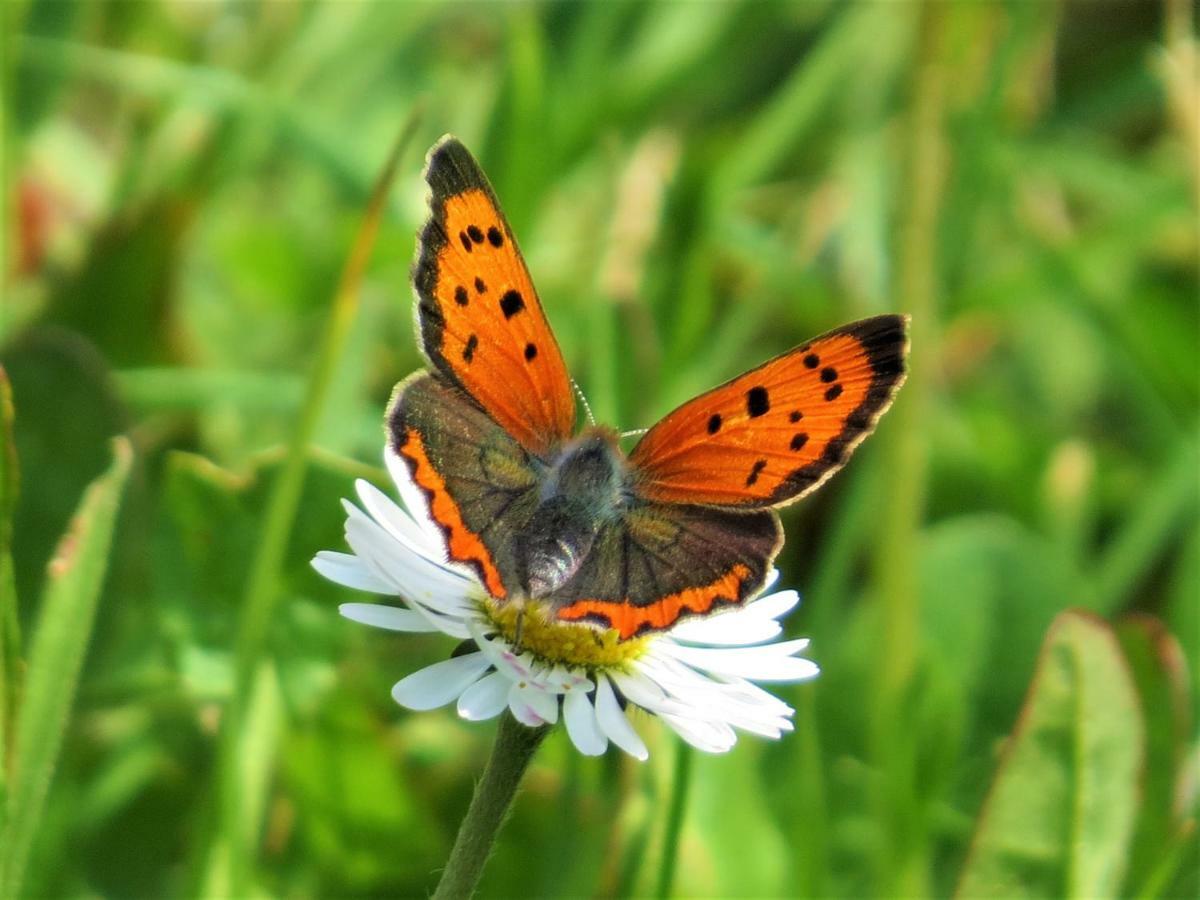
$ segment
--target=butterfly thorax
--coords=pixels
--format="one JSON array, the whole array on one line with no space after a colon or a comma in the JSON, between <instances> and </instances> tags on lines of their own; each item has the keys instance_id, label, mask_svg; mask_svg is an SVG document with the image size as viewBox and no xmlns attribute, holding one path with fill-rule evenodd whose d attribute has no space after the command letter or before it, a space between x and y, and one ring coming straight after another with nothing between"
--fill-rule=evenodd
<instances>
[{"instance_id":1,"label":"butterfly thorax","mask_svg":"<svg viewBox=\"0 0 1200 900\"><path fill-rule=\"evenodd\" d=\"M602 526L620 513L623 503L626 467L623 455L617 446L615 433L598 429L589 429L561 449L550 461L540 491L539 502L519 546L519 555L524 569L523 580L529 598L541 598L553 593L568 582L584 562Z\"/></svg>"}]
</instances>

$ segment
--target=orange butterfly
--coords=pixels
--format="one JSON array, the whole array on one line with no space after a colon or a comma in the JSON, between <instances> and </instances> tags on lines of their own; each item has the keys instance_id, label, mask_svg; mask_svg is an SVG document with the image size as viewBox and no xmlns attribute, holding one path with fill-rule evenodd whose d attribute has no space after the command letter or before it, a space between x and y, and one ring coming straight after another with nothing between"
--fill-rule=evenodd
<instances>
[{"instance_id":1,"label":"orange butterfly","mask_svg":"<svg viewBox=\"0 0 1200 900\"><path fill-rule=\"evenodd\" d=\"M562 621L589 621L629 638L746 601L762 588L783 539L775 509L808 494L839 469L874 426L904 379L908 318L889 314L845 325L769 361L677 408L646 433L627 458L619 447L617 431L592 425L575 434L576 401L567 369L509 226L482 170L459 140L446 136L430 151L425 176L433 194L414 272L420 338L431 371L418 371L396 387L388 416L390 447L407 465L445 536L450 559L472 566L495 601L541 603Z\"/></svg>"}]
</instances>

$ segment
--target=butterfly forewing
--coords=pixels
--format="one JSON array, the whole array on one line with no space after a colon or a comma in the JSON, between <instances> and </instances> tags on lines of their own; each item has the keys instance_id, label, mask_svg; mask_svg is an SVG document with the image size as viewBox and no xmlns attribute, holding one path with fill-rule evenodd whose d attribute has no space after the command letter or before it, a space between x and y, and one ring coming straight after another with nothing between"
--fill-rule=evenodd
<instances>
[{"instance_id":1,"label":"butterfly forewing","mask_svg":"<svg viewBox=\"0 0 1200 900\"><path fill-rule=\"evenodd\" d=\"M754 509L785 504L814 489L844 464L854 448L870 432L904 378L907 343L907 317L886 314L833 330L677 408L646 433L631 454L640 496L664 502Z\"/></svg>"},{"instance_id":2,"label":"butterfly forewing","mask_svg":"<svg viewBox=\"0 0 1200 900\"><path fill-rule=\"evenodd\" d=\"M542 455L573 434L575 401L566 367L515 240L484 173L463 145L449 136L438 143L429 154L425 177L431 189L430 218L421 236L420 250L414 273L414 284L418 297L417 313L423 346L432 366L473 398L526 449Z\"/></svg>"}]
</instances>

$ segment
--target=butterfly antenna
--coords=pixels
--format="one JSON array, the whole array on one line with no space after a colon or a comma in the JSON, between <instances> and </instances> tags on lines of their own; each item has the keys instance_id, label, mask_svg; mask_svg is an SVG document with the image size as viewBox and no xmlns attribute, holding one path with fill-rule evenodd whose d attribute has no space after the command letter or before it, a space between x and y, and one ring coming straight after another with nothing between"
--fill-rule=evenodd
<instances>
[{"instance_id":1,"label":"butterfly antenna","mask_svg":"<svg viewBox=\"0 0 1200 900\"><path fill-rule=\"evenodd\" d=\"M620 433L619 437L624 438L643 435L650 429L646 428L641 428L622 432Z\"/></svg>"},{"instance_id":2,"label":"butterfly antenna","mask_svg":"<svg viewBox=\"0 0 1200 900\"><path fill-rule=\"evenodd\" d=\"M586 414L590 424L594 426L596 422L589 403L578 383L572 377L571 382L572 386L580 399L585 409Z\"/></svg>"}]
</instances>

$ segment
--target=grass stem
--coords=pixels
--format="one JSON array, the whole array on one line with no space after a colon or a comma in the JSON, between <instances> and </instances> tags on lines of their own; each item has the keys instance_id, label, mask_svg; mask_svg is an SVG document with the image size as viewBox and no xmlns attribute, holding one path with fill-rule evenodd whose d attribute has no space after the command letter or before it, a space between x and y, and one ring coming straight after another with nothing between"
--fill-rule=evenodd
<instances>
[{"instance_id":1,"label":"grass stem","mask_svg":"<svg viewBox=\"0 0 1200 900\"><path fill-rule=\"evenodd\" d=\"M359 305L360 288L385 208L386 197L399 162L415 133L418 117L414 112L404 126L377 181L333 299L331 314L318 349L316 362L309 378L301 414L288 444L287 457L268 498L259 545L250 570L235 644L233 688L222 724L216 776L220 801L214 837L205 863L204 890L239 895L247 893L251 856L261 822L247 811L263 808L248 796L247 773L268 769L273 746L250 746L245 739L248 725L253 719L254 686L259 682L268 629L278 603L280 574L304 484L310 444L326 402L338 364L344 352Z\"/></svg>"},{"instance_id":2,"label":"grass stem","mask_svg":"<svg viewBox=\"0 0 1200 900\"><path fill-rule=\"evenodd\" d=\"M655 894L661 900L670 896L673 886L678 857L678 851L690 788L694 752L691 746L679 740L673 772L672 789L664 838L662 857Z\"/></svg>"}]
</instances>

